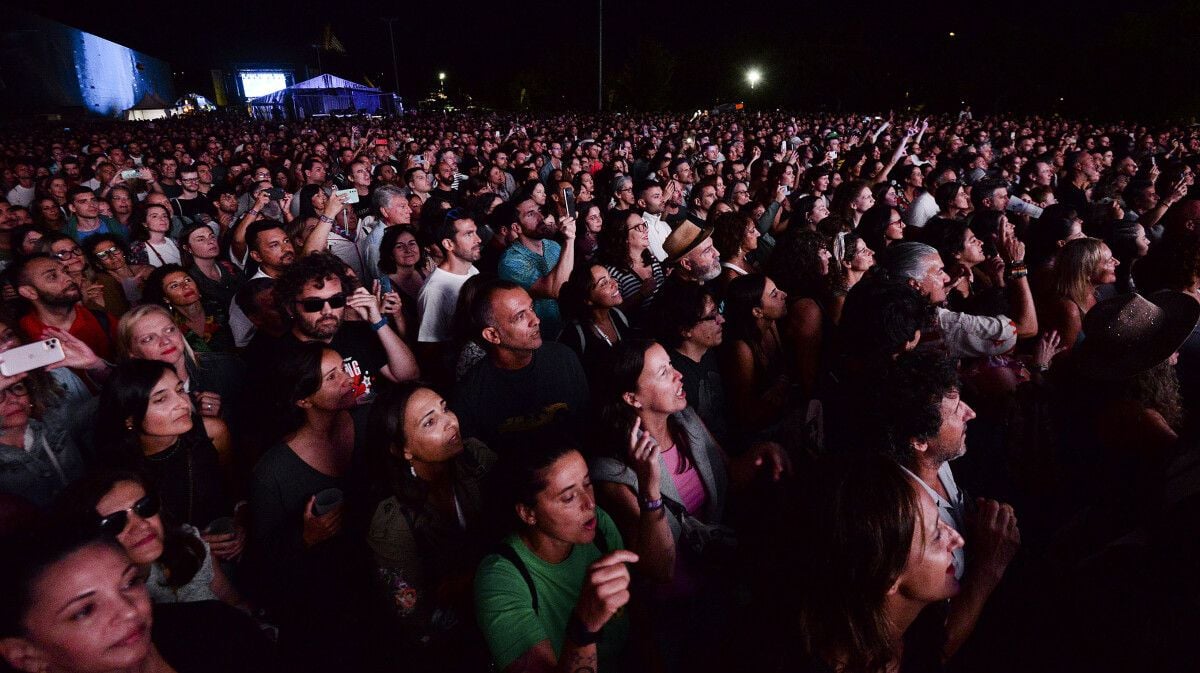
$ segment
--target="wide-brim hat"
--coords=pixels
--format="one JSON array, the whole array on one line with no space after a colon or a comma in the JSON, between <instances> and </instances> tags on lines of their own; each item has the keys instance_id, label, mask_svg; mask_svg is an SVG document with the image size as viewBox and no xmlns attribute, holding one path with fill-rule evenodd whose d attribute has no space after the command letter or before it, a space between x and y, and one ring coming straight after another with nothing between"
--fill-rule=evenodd
<instances>
[{"instance_id":1,"label":"wide-brim hat","mask_svg":"<svg viewBox=\"0 0 1200 673\"><path fill-rule=\"evenodd\" d=\"M712 235L713 228L696 222L689 217L683 221L668 235L663 244L664 250L667 254L666 263L673 264L693 250Z\"/></svg>"},{"instance_id":2,"label":"wide-brim hat","mask_svg":"<svg viewBox=\"0 0 1200 673\"><path fill-rule=\"evenodd\" d=\"M1092 379L1111 381L1125 379L1148 370L1168 359L1181 347L1200 321L1200 302L1183 292L1164 290L1151 294L1147 299L1136 293L1120 295L1098 303L1086 314L1083 323L1084 340L1074 349L1073 358L1080 372Z\"/></svg>"}]
</instances>

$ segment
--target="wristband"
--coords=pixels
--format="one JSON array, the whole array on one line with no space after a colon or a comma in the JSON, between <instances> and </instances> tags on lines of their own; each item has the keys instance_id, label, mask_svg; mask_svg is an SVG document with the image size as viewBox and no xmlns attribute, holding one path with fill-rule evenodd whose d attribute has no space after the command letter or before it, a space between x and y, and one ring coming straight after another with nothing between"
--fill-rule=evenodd
<instances>
[{"instance_id":1,"label":"wristband","mask_svg":"<svg viewBox=\"0 0 1200 673\"><path fill-rule=\"evenodd\" d=\"M638 500L641 513L648 513L656 511L663 508L664 504L664 500L661 496L656 499L645 499L639 496Z\"/></svg>"},{"instance_id":2,"label":"wristband","mask_svg":"<svg viewBox=\"0 0 1200 673\"><path fill-rule=\"evenodd\" d=\"M567 639L579 646L586 646L595 644L600 640L601 631L592 632L587 630L586 626L582 622L575 614L572 614L566 624L566 634Z\"/></svg>"},{"instance_id":3,"label":"wristband","mask_svg":"<svg viewBox=\"0 0 1200 673\"><path fill-rule=\"evenodd\" d=\"M323 214L321 214L318 218L321 223L328 224L333 224L335 220Z\"/></svg>"},{"instance_id":4,"label":"wristband","mask_svg":"<svg viewBox=\"0 0 1200 673\"><path fill-rule=\"evenodd\" d=\"M261 214L261 211L257 209L251 209L247 211L247 214L252 216L257 217Z\"/></svg>"},{"instance_id":5,"label":"wristband","mask_svg":"<svg viewBox=\"0 0 1200 673\"><path fill-rule=\"evenodd\" d=\"M381 318L379 321L371 324L373 331L377 332L386 327L388 323L386 318Z\"/></svg>"}]
</instances>

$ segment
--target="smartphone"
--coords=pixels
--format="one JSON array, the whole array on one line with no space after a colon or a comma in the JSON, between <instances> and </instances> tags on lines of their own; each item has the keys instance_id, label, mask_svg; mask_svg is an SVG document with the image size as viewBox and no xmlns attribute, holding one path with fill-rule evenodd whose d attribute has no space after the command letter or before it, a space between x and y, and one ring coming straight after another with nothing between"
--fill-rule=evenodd
<instances>
[{"instance_id":1,"label":"smartphone","mask_svg":"<svg viewBox=\"0 0 1200 673\"><path fill-rule=\"evenodd\" d=\"M345 204L355 204L359 202L359 195L357 189L353 188L348 189L338 190L334 192L339 195Z\"/></svg>"},{"instance_id":2,"label":"smartphone","mask_svg":"<svg viewBox=\"0 0 1200 673\"><path fill-rule=\"evenodd\" d=\"M58 339L50 338L8 350L3 353L4 362L0 364L0 374L7 376L12 376L65 360L65 354Z\"/></svg>"},{"instance_id":3,"label":"smartphone","mask_svg":"<svg viewBox=\"0 0 1200 673\"><path fill-rule=\"evenodd\" d=\"M380 146L385 146L389 143L388 139L384 138L377 138L375 141L375 145Z\"/></svg>"},{"instance_id":4,"label":"smartphone","mask_svg":"<svg viewBox=\"0 0 1200 673\"><path fill-rule=\"evenodd\" d=\"M393 291L393 285L391 279L386 275L382 275L379 279L380 286L380 290L382 294L386 294Z\"/></svg>"},{"instance_id":5,"label":"smartphone","mask_svg":"<svg viewBox=\"0 0 1200 673\"><path fill-rule=\"evenodd\" d=\"M576 217L576 207L575 196L573 188L568 187L563 189L563 199L567 217L574 218Z\"/></svg>"},{"instance_id":6,"label":"smartphone","mask_svg":"<svg viewBox=\"0 0 1200 673\"><path fill-rule=\"evenodd\" d=\"M123 180L131 180L139 178L139 173L136 169L131 169L122 171L120 175Z\"/></svg>"},{"instance_id":7,"label":"smartphone","mask_svg":"<svg viewBox=\"0 0 1200 673\"><path fill-rule=\"evenodd\" d=\"M285 196L285 191L281 188L272 188L267 190L267 194L270 200L277 201L281 200Z\"/></svg>"}]
</instances>

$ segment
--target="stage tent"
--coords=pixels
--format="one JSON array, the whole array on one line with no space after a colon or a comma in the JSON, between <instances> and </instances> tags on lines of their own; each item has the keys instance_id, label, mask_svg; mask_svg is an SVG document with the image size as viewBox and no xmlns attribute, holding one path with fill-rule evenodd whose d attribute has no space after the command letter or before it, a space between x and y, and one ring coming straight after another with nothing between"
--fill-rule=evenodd
<instances>
[{"instance_id":1,"label":"stage tent","mask_svg":"<svg viewBox=\"0 0 1200 673\"><path fill-rule=\"evenodd\" d=\"M172 106L154 93L146 93L138 103L124 112L125 120L138 121L161 119L169 116L169 110Z\"/></svg>"},{"instance_id":2,"label":"stage tent","mask_svg":"<svg viewBox=\"0 0 1200 673\"><path fill-rule=\"evenodd\" d=\"M324 74L317 77L248 101L255 117L270 119L300 119L321 115L394 114L403 112L399 98L394 94L328 74Z\"/></svg>"}]
</instances>

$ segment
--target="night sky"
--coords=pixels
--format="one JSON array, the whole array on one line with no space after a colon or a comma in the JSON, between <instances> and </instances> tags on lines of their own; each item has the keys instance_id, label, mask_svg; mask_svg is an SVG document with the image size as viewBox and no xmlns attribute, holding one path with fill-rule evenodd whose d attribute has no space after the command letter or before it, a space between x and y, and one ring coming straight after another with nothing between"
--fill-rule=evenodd
<instances>
[{"instance_id":1,"label":"night sky","mask_svg":"<svg viewBox=\"0 0 1200 673\"><path fill-rule=\"evenodd\" d=\"M1022 3L928 2L924 3L766 2L759 0L684 3L608 0L605 4L605 78L611 107L687 109L741 98L759 106L868 110L925 105L936 110L955 110L964 98L977 109L1117 117L1131 115L1154 122L1168 115L1191 116L1200 108L1200 93L1193 83L1200 64L1200 2L1145 0L1119 5L1069 3L1056 0ZM395 16L399 92L408 99L421 98L436 85L436 72L447 71L450 90L470 93L479 104L515 107L523 90L537 109L595 109L597 1L526 0L520 3L380 2L329 3L307 0L279 3L122 0L116 3L47 2L40 13L169 61L184 75L178 86L204 89L208 68L250 64L316 68L315 43L327 22L349 53L321 55L325 71L392 89L393 73L385 16ZM742 77L749 66L761 66L766 81L752 93Z\"/></svg>"}]
</instances>

